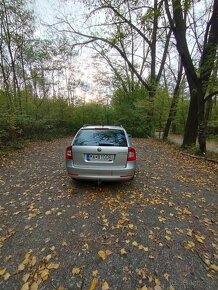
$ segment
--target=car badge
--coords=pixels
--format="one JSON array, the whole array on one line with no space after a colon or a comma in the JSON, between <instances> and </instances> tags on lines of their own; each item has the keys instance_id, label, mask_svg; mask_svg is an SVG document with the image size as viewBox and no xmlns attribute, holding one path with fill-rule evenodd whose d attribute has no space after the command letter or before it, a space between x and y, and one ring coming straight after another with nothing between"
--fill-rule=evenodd
<instances>
[{"instance_id":1,"label":"car badge","mask_svg":"<svg viewBox=\"0 0 218 290\"><path fill-rule=\"evenodd\" d=\"M101 148L97 148L97 151L100 152L103 150Z\"/></svg>"}]
</instances>

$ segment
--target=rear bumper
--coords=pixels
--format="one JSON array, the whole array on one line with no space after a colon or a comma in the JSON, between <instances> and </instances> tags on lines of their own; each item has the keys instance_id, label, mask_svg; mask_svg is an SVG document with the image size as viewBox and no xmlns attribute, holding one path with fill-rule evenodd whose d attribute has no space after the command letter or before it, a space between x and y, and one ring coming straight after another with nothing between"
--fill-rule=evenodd
<instances>
[{"instance_id":1,"label":"rear bumper","mask_svg":"<svg viewBox=\"0 0 218 290\"><path fill-rule=\"evenodd\" d=\"M135 171L136 166L136 162L134 161L130 161L132 162L128 162L126 168L110 168L100 167L96 169L96 168L85 167L79 168L75 167L71 162L71 164L67 163L66 165L67 171L69 176L75 179L82 180L113 181L120 181L129 180L133 179Z\"/></svg>"}]
</instances>

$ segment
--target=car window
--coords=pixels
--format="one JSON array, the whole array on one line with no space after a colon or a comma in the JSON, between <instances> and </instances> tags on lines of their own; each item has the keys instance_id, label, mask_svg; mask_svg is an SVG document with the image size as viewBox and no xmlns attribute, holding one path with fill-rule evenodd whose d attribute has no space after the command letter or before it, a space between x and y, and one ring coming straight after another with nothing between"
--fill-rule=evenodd
<instances>
[{"instance_id":1,"label":"car window","mask_svg":"<svg viewBox=\"0 0 218 290\"><path fill-rule=\"evenodd\" d=\"M125 134L123 130L113 129L83 129L78 132L73 144L75 146L112 146L127 147L127 142Z\"/></svg>"}]
</instances>

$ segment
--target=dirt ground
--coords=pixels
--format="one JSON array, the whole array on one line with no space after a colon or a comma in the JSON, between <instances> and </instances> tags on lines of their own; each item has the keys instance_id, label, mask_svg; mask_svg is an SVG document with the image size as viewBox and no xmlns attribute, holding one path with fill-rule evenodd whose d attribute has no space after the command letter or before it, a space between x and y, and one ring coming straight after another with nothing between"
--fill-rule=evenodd
<instances>
[{"instance_id":1,"label":"dirt ground","mask_svg":"<svg viewBox=\"0 0 218 290\"><path fill-rule=\"evenodd\" d=\"M218 289L218 234L217 219L218 183L218 165L207 161L194 159L183 155L171 145L162 143L156 140L140 139L133 139L137 152L137 170L135 179L131 182L115 183L74 182L67 176L64 163L64 148L71 142L69 138L48 142L40 142L32 143L25 149L12 153L1 161L0 174L0 289L32 289L54 289L63 290L84 289L93 290L97 289L144 290L177 289L214 290Z\"/></svg>"}]
</instances>

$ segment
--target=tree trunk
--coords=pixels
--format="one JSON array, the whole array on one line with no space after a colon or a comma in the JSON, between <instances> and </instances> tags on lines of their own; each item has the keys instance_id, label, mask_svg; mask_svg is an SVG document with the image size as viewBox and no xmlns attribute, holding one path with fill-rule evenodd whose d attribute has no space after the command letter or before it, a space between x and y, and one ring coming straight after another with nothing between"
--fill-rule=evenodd
<instances>
[{"instance_id":1,"label":"tree trunk","mask_svg":"<svg viewBox=\"0 0 218 290\"><path fill-rule=\"evenodd\" d=\"M198 100L197 93L194 92L194 94L192 91L191 96L189 108L188 115L185 128L184 134L182 147L186 148L190 146L195 146L197 137L198 125L198 117L197 119L198 113Z\"/></svg>"},{"instance_id":2,"label":"tree trunk","mask_svg":"<svg viewBox=\"0 0 218 290\"><path fill-rule=\"evenodd\" d=\"M179 100L180 88L182 76L183 67L180 61L180 65L177 78L176 87L175 85L173 96L169 113L167 121L164 129L163 136L163 140L166 140L168 136L171 124L175 118L176 114L177 106Z\"/></svg>"}]
</instances>

